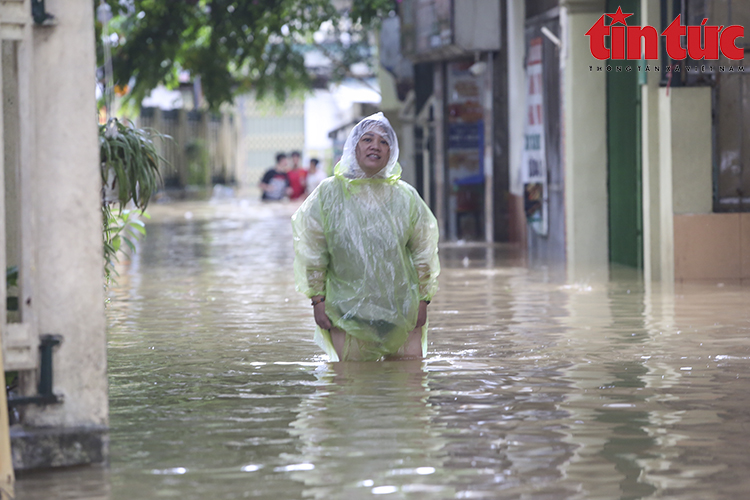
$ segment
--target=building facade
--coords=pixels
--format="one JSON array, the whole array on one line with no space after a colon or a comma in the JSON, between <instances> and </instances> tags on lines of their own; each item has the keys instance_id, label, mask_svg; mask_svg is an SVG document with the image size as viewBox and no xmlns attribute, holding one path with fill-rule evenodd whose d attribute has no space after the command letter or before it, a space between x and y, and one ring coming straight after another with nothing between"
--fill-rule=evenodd
<instances>
[{"instance_id":1,"label":"building facade","mask_svg":"<svg viewBox=\"0 0 750 500\"><path fill-rule=\"evenodd\" d=\"M748 141L746 82L743 60L704 59L670 59L661 43L658 57L639 53L640 57L595 59L587 33L601 18L607 27L618 8L622 9L628 26L651 26L660 34L679 16L683 26L700 26L704 18L710 27L750 24L750 5L726 0L657 1L641 0L548 0L522 1L496 0L482 4L483 20L473 20L474 32L489 32L483 25L496 9L499 43L490 50L462 51L456 48L461 18L475 4L436 0L400 4L402 51L412 61L414 98L402 100L402 109L413 107L415 139L415 168L425 196L438 217L447 240L460 239L469 232L469 239L516 242L523 246L531 263L562 268L572 281L608 276L620 269L635 271L647 281L715 280L733 282L750 279L750 238ZM477 78L474 90L466 71L481 62L492 68L493 84ZM493 189L476 189L471 180L487 179L486 160L492 155ZM493 229L476 232L471 227L485 227L489 217L472 222L472 211L478 203L482 214L494 213ZM468 144L476 136L493 138L494 143L484 143L493 154L484 156ZM466 92L491 94L492 110L473 104ZM471 122L486 126L491 115L493 132L468 132ZM738 50L745 50L744 38L737 39Z\"/></svg>"},{"instance_id":2,"label":"building facade","mask_svg":"<svg viewBox=\"0 0 750 500\"><path fill-rule=\"evenodd\" d=\"M506 51L503 45L504 28L501 2L494 0L473 0L454 2L449 0L421 1L406 0L399 5L398 30L391 29L392 19L383 26L395 32L381 38L400 41L399 53L413 63L411 71L404 70L393 55L383 65L393 77L397 95L402 104L398 105L384 93L384 112L401 127L400 135L407 146L402 155L406 178L412 181L434 211L440 226L443 241L508 241L509 220L507 138L507 98L505 74ZM382 44L381 53L389 54L388 45Z\"/></svg>"}]
</instances>

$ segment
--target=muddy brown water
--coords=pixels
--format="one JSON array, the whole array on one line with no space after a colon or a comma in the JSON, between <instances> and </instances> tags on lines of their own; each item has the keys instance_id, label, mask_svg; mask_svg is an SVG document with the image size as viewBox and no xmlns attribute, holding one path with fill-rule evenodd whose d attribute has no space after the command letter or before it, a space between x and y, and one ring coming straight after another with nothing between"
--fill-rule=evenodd
<instances>
[{"instance_id":1,"label":"muddy brown water","mask_svg":"<svg viewBox=\"0 0 750 500\"><path fill-rule=\"evenodd\" d=\"M178 203L153 207L146 239L112 291L108 310L111 460L108 467L88 467L22 476L17 482L18 499L305 499L484 499L743 498L750 487L750 288L731 283L677 285L673 291L642 284L633 273L618 271L616 280L566 282L560 272L526 266L511 249L453 245L441 249L442 273L438 295L430 306L430 350L424 362L352 363L329 364L312 341L313 321L309 302L293 288L290 216L294 207L230 200L214 203Z\"/></svg>"}]
</instances>

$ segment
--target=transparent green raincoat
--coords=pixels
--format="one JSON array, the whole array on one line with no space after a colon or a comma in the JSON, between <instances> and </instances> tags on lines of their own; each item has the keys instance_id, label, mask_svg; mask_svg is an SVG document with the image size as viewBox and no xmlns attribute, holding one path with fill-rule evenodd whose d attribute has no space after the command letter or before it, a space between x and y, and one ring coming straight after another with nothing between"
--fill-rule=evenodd
<instances>
[{"instance_id":1,"label":"transparent green raincoat","mask_svg":"<svg viewBox=\"0 0 750 500\"><path fill-rule=\"evenodd\" d=\"M398 144L395 133L381 112L363 120L353 129L346 142L341 160L335 167L334 176L327 179L310 195L292 217L295 256L294 269L297 290L310 297L325 295L325 311L334 327L347 332L344 360L376 360L399 351L416 325L419 301L431 299L437 289L437 279L440 269L437 251L438 231L434 216L413 187L400 180L401 168L398 162ZM379 133L390 145L390 158L385 167L373 177L367 177L356 161L355 148L363 134L369 131ZM316 326L315 340L334 362L339 360L331 341L331 333ZM427 323L422 329L422 352L426 353L427 329Z\"/></svg>"}]
</instances>

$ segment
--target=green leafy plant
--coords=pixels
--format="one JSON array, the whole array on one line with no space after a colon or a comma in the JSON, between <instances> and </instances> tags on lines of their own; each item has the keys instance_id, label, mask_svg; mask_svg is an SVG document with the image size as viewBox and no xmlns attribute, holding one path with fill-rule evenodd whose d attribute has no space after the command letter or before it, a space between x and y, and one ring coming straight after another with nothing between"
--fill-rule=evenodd
<instances>
[{"instance_id":1,"label":"green leafy plant","mask_svg":"<svg viewBox=\"0 0 750 500\"><path fill-rule=\"evenodd\" d=\"M137 210L129 210L125 209L112 211L110 205L104 205L103 209L104 225L104 246L105 276L108 282L112 281L112 273L116 275L115 264L119 259L117 253L124 249L123 244L132 252L136 251L135 242L141 237L146 235L145 223L138 217L150 218L146 212Z\"/></svg>"},{"instance_id":2,"label":"green leafy plant","mask_svg":"<svg viewBox=\"0 0 750 500\"><path fill-rule=\"evenodd\" d=\"M128 248L132 254L136 249L135 242L147 233L140 216L148 218L145 210L153 194L157 191L162 180L159 168L161 163L166 161L159 155L153 138L166 139L170 138L154 131L135 127L132 123L125 124L115 118L100 126L99 131L102 186L102 211L105 275L107 284L112 282L115 264L118 260L118 253Z\"/></svg>"},{"instance_id":3,"label":"green leafy plant","mask_svg":"<svg viewBox=\"0 0 750 500\"><path fill-rule=\"evenodd\" d=\"M123 207L132 200L136 207L144 211L150 199L157 190L162 179L158 165L165 160L159 155L153 137L166 138L153 130L136 128L132 123L124 124L115 117L104 124L99 126L101 173L104 186L103 193L103 203L107 204L116 201ZM116 192L117 198L113 200L107 196L108 191Z\"/></svg>"}]
</instances>

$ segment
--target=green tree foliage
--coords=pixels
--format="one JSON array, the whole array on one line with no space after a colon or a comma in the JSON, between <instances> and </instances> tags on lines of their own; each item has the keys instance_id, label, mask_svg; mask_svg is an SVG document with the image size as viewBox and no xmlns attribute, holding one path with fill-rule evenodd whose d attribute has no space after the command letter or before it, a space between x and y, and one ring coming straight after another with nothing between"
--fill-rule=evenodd
<instances>
[{"instance_id":1,"label":"green tree foliage","mask_svg":"<svg viewBox=\"0 0 750 500\"><path fill-rule=\"evenodd\" d=\"M313 44L313 35L326 21L337 28L344 17L356 36L350 37L338 49L329 47L325 54L338 56L334 63L348 64L363 54L356 45L366 40L364 34L378 23L379 18L395 8L396 0L354 0L350 8L339 12L330 0L134 0L130 3L119 0L106 0L115 16L110 23L109 30L118 36L112 51L115 84L122 87L132 82L131 96L137 103L161 82L172 87L177 86L179 73L185 69L192 77L200 76L203 93L211 108L232 100L233 95L251 90L261 96L270 93L282 101L288 93L311 88L312 80L304 65L304 48ZM342 75L342 71L334 72L334 77Z\"/></svg>"},{"instance_id":2,"label":"green tree foliage","mask_svg":"<svg viewBox=\"0 0 750 500\"><path fill-rule=\"evenodd\" d=\"M391 11L395 11L400 0L353 0L349 16L353 20L367 26L376 26L378 20Z\"/></svg>"}]
</instances>

